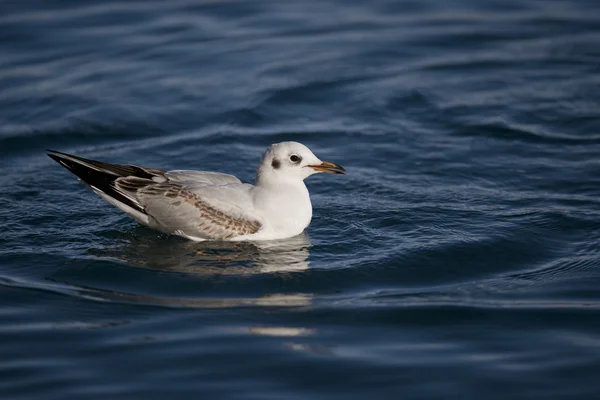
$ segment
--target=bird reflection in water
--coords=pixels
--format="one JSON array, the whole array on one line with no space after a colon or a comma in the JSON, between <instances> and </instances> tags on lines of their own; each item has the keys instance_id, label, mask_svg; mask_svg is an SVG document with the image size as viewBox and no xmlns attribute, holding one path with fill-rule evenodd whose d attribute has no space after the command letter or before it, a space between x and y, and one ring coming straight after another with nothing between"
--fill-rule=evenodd
<instances>
[{"instance_id":1,"label":"bird reflection in water","mask_svg":"<svg viewBox=\"0 0 600 400\"><path fill-rule=\"evenodd\" d=\"M310 240L306 233L288 239L256 242L194 242L172 237L157 240L155 235L149 236L144 232L137 231L126 240L114 248L89 249L90 254L131 266L198 276L216 277L258 274L288 274L309 270L309 254ZM173 297L146 295L88 287L78 287L79 294L104 300L159 305L172 307L213 308L223 308L253 306L270 307L299 307L311 305L312 293L268 293L255 297Z\"/></svg>"},{"instance_id":2,"label":"bird reflection in water","mask_svg":"<svg viewBox=\"0 0 600 400\"><path fill-rule=\"evenodd\" d=\"M143 238L129 241L113 249L94 250L95 254L115 259L128 265L153 269L199 275L233 275L271 273L284 273L304 271L309 268L308 256L311 243L307 234L303 233L295 237L280 240L249 242L219 242L213 241L197 242L171 237L165 240L148 240Z\"/></svg>"}]
</instances>

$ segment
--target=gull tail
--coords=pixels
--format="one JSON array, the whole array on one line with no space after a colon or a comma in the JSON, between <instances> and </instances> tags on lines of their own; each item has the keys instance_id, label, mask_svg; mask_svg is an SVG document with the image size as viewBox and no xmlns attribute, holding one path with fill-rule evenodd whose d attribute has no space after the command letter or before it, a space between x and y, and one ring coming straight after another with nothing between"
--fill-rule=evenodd
<instances>
[{"instance_id":1,"label":"gull tail","mask_svg":"<svg viewBox=\"0 0 600 400\"><path fill-rule=\"evenodd\" d=\"M129 193L124 192L118 189L114 182L118 179L125 177L137 177L145 179L150 179L161 176L162 171L147 169L131 165L123 165L107 163L88 159L52 150L46 150L49 152L48 156L76 175L80 180L86 184L97 194L141 223L147 225L149 221L149 217L145 212L144 207Z\"/></svg>"}]
</instances>

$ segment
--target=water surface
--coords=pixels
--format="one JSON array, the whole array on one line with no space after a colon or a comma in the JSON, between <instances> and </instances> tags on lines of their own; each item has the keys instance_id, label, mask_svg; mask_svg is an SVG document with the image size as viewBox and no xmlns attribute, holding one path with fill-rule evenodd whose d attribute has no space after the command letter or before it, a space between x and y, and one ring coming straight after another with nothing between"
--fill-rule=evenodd
<instances>
[{"instance_id":1,"label":"water surface","mask_svg":"<svg viewBox=\"0 0 600 400\"><path fill-rule=\"evenodd\" d=\"M40 1L4 2L0 19L0 225L0 394L9 399L122 398L355 399L374 398L594 398L600 389L600 209L600 3L587 1L330 1L308 2L230 1ZM159 234L140 226L91 192L44 154L47 147L96 159L162 168L218 170L252 182L259 157L268 145L285 140L303 141L321 158L345 165L349 175L309 177L315 216L305 235L271 243L195 243Z\"/></svg>"}]
</instances>

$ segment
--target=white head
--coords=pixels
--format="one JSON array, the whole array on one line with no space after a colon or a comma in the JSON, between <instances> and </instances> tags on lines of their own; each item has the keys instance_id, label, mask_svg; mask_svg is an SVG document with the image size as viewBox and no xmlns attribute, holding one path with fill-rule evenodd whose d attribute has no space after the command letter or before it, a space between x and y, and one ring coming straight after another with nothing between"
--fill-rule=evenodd
<instances>
[{"instance_id":1,"label":"white head","mask_svg":"<svg viewBox=\"0 0 600 400\"><path fill-rule=\"evenodd\" d=\"M263 155L257 173L256 184L264 184L274 182L278 182L293 181L300 182L309 176L316 173L323 172L328 172L338 174L345 174L345 169L339 165L332 163L322 161L315 156L312 151L302 144L297 142L281 142L283 143L273 144Z\"/></svg>"}]
</instances>

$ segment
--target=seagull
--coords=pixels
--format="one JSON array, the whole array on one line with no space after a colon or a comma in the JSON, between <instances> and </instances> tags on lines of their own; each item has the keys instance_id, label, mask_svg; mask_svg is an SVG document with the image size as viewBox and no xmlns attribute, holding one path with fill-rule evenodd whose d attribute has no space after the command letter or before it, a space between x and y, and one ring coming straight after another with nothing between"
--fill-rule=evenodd
<instances>
[{"instance_id":1,"label":"seagull","mask_svg":"<svg viewBox=\"0 0 600 400\"><path fill-rule=\"evenodd\" d=\"M50 157L73 173L98 195L142 224L158 231L197 241L214 240L237 241L254 241L284 239L296 236L303 232L312 219L312 204L304 179L316 173L325 172L345 175L345 169L338 164L322 161L306 146L297 142L282 142L271 146L263 155L259 164L254 185L243 183L235 176L218 172L183 170L166 171L132 165L121 165L92 160L48 149Z\"/></svg>"}]
</instances>

